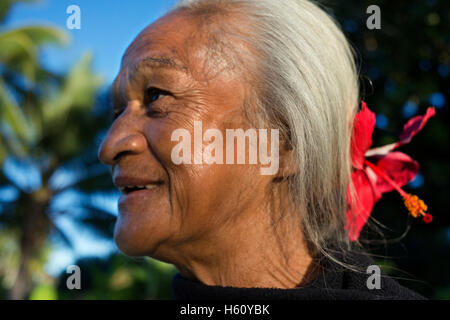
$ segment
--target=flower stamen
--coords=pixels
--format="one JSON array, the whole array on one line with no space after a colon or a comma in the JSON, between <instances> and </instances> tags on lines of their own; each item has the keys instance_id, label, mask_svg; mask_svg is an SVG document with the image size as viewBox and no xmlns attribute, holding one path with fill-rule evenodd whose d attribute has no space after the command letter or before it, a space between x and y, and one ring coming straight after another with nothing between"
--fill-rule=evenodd
<instances>
[{"instance_id":1,"label":"flower stamen","mask_svg":"<svg viewBox=\"0 0 450 320\"><path fill-rule=\"evenodd\" d=\"M424 200L419 199L417 195L408 194L408 197L404 198L404 203L409 212L412 216L416 218L420 215L425 216L427 208L427 205L422 201Z\"/></svg>"},{"instance_id":2,"label":"flower stamen","mask_svg":"<svg viewBox=\"0 0 450 320\"><path fill-rule=\"evenodd\" d=\"M366 160L365 159L364 164L371 168L376 174L382 178L387 182L396 190L397 190L402 197L405 205L409 212L409 214L415 218L422 216L425 223L430 223L432 220L432 215L426 212L428 208L424 201L420 199L417 195L408 194L382 170L372 163Z\"/></svg>"}]
</instances>

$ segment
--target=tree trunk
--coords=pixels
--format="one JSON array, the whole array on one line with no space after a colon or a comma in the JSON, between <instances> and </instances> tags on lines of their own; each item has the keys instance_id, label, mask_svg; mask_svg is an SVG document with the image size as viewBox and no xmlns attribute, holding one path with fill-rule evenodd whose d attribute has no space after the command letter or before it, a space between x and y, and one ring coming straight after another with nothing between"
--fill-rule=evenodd
<instances>
[{"instance_id":1,"label":"tree trunk","mask_svg":"<svg viewBox=\"0 0 450 320\"><path fill-rule=\"evenodd\" d=\"M30 274L28 269L29 265L29 256L25 255L23 251L21 251L20 263L18 272L17 277L9 295L9 299L16 300L22 300L26 298L29 291L31 287L31 279Z\"/></svg>"},{"instance_id":2,"label":"tree trunk","mask_svg":"<svg viewBox=\"0 0 450 320\"><path fill-rule=\"evenodd\" d=\"M20 261L18 274L14 284L10 292L9 299L22 300L27 298L32 289L32 275L30 271L30 263L33 258L38 258L41 253L50 230L51 222L46 212L48 208L50 197L46 194L45 189L41 189L31 194L22 193L19 199L18 214L20 228L21 232L20 245Z\"/></svg>"}]
</instances>

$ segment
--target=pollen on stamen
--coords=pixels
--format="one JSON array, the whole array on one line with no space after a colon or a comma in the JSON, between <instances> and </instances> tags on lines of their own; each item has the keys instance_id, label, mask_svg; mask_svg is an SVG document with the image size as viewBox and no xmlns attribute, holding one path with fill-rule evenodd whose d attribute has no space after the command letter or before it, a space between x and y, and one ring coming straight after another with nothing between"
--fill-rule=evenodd
<instances>
[{"instance_id":1,"label":"pollen on stamen","mask_svg":"<svg viewBox=\"0 0 450 320\"><path fill-rule=\"evenodd\" d=\"M426 223L428 223L432 221L432 216L426 212L428 208L426 204L419 198L415 195L409 194L404 198L404 203L409 212L412 216L416 218L420 216L423 216Z\"/></svg>"}]
</instances>

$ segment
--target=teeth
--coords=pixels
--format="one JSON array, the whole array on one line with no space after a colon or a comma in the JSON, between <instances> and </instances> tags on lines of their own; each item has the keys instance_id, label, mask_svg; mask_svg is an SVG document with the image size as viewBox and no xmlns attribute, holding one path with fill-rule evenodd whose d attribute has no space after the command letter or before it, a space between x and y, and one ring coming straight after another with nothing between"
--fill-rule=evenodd
<instances>
[{"instance_id":1,"label":"teeth","mask_svg":"<svg viewBox=\"0 0 450 320\"><path fill-rule=\"evenodd\" d=\"M148 185L146 185L145 188L150 190L156 188L157 186L158 185L150 184Z\"/></svg>"},{"instance_id":2,"label":"teeth","mask_svg":"<svg viewBox=\"0 0 450 320\"><path fill-rule=\"evenodd\" d=\"M142 188L140 189L144 188L144 185L138 185L135 187L140 188Z\"/></svg>"}]
</instances>

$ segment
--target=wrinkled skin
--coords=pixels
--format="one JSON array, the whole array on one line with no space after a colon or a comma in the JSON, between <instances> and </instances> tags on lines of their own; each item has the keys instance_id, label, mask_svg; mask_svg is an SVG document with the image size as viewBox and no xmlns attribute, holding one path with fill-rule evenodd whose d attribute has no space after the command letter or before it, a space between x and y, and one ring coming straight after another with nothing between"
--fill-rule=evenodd
<instances>
[{"instance_id":1,"label":"wrinkled skin","mask_svg":"<svg viewBox=\"0 0 450 320\"><path fill-rule=\"evenodd\" d=\"M115 242L124 253L134 256L149 256L174 264L183 276L199 280L206 284L248 287L294 287L303 281L311 259L304 246L300 229L298 213L289 212L287 184L277 179L290 170L282 167L276 176L261 176L258 165L185 165L175 165L171 159L171 151L177 142L170 139L174 129L185 128L193 135L193 121L202 120L203 129L216 128L225 133L225 129L253 127L243 113L244 101L250 86L230 55L211 54L211 45L206 36L195 35L199 25L197 19L180 12L173 12L144 29L126 51L119 74L114 83L115 108L118 116L112 125L99 151L99 157L102 162L111 166L113 178L128 177L159 183L155 189L143 192L141 196L125 200L123 195L119 201L119 214L115 229ZM163 90L162 94L147 94L150 87ZM282 152L279 157L289 157L288 152ZM138 65L144 58L147 63Z\"/></svg>"}]
</instances>

